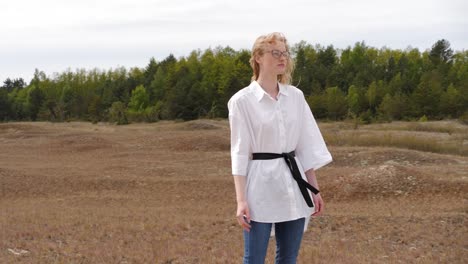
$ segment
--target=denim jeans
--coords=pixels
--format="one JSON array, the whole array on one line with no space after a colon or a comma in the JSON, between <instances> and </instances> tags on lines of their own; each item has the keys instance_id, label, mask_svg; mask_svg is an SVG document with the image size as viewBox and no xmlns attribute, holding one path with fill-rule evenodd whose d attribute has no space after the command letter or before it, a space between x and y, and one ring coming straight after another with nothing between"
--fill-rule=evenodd
<instances>
[{"instance_id":1,"label":"denim jeans","mask_svg":"<svg viewBox=\"0 0 468 264\"><path fill-rule=\"evenodd\" d=\"M301 218L299 219L285 222L275 223L276 253L275 264L295 264L298 254L303 234L304 228L305 218ZM244 264L263 264L265 260L272 224L273 223L263 223L252 221L250 221L251 227L250 232L244 231Z\"/></svg>"}]
</instances>

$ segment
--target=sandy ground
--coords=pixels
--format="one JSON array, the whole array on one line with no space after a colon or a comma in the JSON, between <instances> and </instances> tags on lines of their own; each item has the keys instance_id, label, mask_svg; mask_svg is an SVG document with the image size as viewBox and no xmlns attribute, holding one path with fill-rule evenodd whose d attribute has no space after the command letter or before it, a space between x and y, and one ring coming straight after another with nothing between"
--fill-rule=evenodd
<instances>
[{"instance_id":1,"label":"sandy ground","mask_svg":"<svg viewBox=\"0 0 468 264\"><path fill-rule=\"evenodd\" d=\"M236 204L233 181L230 175L229 128L225 120L202 120L183 123L166 122L121 126L75 122L69 123L0 123L0 263L241 263L243 248L241 230L235 219ZM325 214L312 220L304 237L298 263L465 263L468 258L468 228L467 224L468 202L468 158L456 155L444 155L398 148L329 146L335 161L317 172L325 205ZM266 263L273 263L275 242L271 240Z\"/></svg>"}]
</instances>

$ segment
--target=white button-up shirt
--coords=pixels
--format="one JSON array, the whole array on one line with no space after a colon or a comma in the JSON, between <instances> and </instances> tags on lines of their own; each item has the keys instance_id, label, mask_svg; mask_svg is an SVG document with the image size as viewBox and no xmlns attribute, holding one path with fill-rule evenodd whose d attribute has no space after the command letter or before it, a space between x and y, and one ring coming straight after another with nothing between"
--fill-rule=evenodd
<instances>
[{"instance_id":1,"label":"white button-up shirt","mask_svg":"<svg viewBox=\"0 0 468 264\"><path fill-rule=\"evenodd\" d=\"M332 157L328 150L314 118L301 90L296 87L279 83L279 92L276 100L263 90L259 83L253 81L249 86L242 89L232 96L228 103L230 127L231 131L231 147L232 175L246 176L246 197L252 221L273 223L293 220L310 216L315 209L308 207L291 172L283 158L268 160L251 160L252 153L260 152L279 153L295 151L297 164L300 169L303 179L307 180L304 172L310 169L316 170L332 161Z\"/></svg>"}]
</instances>

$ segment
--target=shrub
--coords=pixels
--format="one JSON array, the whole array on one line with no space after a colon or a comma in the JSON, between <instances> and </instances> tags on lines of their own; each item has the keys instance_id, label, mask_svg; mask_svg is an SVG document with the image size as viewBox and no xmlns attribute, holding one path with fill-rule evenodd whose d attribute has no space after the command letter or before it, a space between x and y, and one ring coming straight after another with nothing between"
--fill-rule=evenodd
<instances>
[{"instance_id":1,"label":"shrub","mask_svg":"<svg viewBox=\"0 0 468 264\"><path fill-rule=\"evenodd\" d=\"M113 103L109 110L109 116L110 114L109 121L112 122L113 122L117 124L118 125L128 124L128 121L125 106L122 102L118 101L117 101Z\"/></svg>"},{"instance_id":2,"label":"shrub","mask_svg":"<svg viewBox=\"0 0 468 264\"><path fill-rule=\"evenodd\" d=\"M362 112L359 117L359 119L360 119L362 123L367 124L373 123L372 122L373 120L371 111L369 110L365 111L367 112Z\"/></svg>"},{"instance_id":3,"label":"shrub","mask_svg":"<svg viewBox=\"0 0 468 264\"><path fill-rule=\"evenodd\" d=\"M459 117L460 124L461 123L467 125L468 125L468 112L467 110L464 114Z\"/></svg>"},{"instance_id":4,"label":"shrub","mask_svg":"<svg viewBox=\"0 0 468 264\"><path fill-rule=\"evenodd\" d=\"M425 115L424 115L417 121L422 122L427 122L428 120L427 116Z\"/></svg>"}]
</instances>

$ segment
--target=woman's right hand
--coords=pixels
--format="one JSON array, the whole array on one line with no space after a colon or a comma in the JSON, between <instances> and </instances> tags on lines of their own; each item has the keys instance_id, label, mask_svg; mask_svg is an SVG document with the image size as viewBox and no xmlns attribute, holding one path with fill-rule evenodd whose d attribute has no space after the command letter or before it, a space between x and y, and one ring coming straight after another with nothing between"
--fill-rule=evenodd
<instances>
[{"instance_id":1,"label":"woman's right hand","mask_svg":"<svg viewBox=\"0 0 468 264\"><path fill-rule=\"evenodd\" d=\"M243 229L249 232L251 227L250 222L250 215L248 205L246 201L242 201L237 203L237 220L239 224L243 227Z\"/></svg>"}]
</instances>

